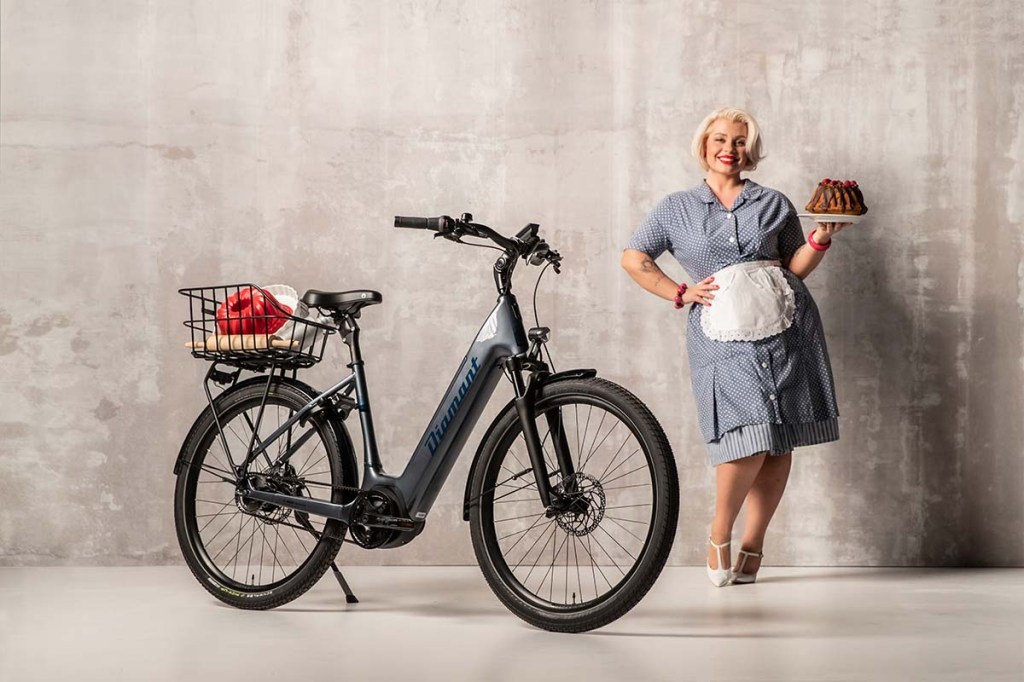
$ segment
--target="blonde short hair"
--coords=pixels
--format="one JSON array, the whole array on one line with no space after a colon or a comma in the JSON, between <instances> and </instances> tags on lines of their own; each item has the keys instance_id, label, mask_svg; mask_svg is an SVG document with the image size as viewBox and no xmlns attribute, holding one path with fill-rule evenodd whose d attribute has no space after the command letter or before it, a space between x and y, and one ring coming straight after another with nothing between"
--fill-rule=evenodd
<instances>
[{"instance_id":1,"label":"blonde short hair","mask_svg":"<svg viewBox=\"0 0 1024 682\"><path fill-rule=\"evenodd\" d=\"M698 127L691 146L691 150L705 172L710 169L706 161L706 144L712 124L719 119L723 119L746 124L748 129L746 144L747 163L742 170L754 171L764 155L762 154L760 128L752 115L742 110L734 108L720 108L707 115Z\"/></svg>"}]
</instances>

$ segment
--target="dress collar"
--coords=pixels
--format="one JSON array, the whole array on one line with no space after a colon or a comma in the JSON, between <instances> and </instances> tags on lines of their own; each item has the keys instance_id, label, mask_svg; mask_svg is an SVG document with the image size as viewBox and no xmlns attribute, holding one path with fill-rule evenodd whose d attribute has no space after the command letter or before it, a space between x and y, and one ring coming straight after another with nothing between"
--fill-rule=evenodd
<instances>
[{"instance_id":1,"label":"dress collar","mask_svg":"<svg viewBox=\"0 0 1024 682\"><path fill-rule=\"evenodd\" d=\"M737 208L746 201L756 199L761 193L763 188L758 184L749 178L744 180L744 186L739 195L736 202L732 208ZM700 184L696 189L696 194L704 203L713 204L719 201L704 179Z\"/></svg>"}]
</instances>

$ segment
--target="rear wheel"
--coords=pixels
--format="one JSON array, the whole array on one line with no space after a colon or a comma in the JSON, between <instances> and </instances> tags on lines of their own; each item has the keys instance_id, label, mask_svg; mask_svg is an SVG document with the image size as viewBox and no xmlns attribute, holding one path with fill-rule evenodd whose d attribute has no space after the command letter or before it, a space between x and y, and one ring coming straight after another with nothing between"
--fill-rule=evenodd
<instances>
[{"instance_id":1,"label":"rear wheel","mask_svg":"<svg viewBox=\"0 0 1024 682\"><path fill-rule=\"evenodd\" d=\"M655 417L634 395L620 386L598 378L564 380L542 387L536 404L537 424L552 485L571 499L562 512L550 515L542 505L517 414L513 409L502 414L482 446L471 487L470 521L473 544L481 569L494 592L511 611L533 625L553 631L578 632L600 627L618 619L640 601L660 574L672 545L678 517L678 480L670 445ZM561 423L575 471L569 478L558 473L548 415L561 414Z\"/></svg>"},{"instance_id":2,"label":"rear wheel","mask_svg":"<svg viewBox=\"0 0 1024 682\"><path fill-rule=\"evenodd\" d=\"M257 422L266 384L258 381L224 393L215 403L231 457L226 453L211 411L207 410L190 433L185 446L185 465L178 474L175 493L175 524L180 547L190 569L206 590L225 603L245 609L268 609L296 599L318 581L337 555L343 538L342 523L242 498L238 491L242 481L232 466L242 464L254 429L262 442L313 397L295 386L275 381L270 388L261 422ZM316 416L301 426L297 423L269 447L266 454L255 459L241 478L246 478L258 489L340 503L344 494L337 486L354 484L344 479L338 442L331 425ZM277 456L295 444L301 444L285 464L270 466Z\"/></svg>"}]
</instances>

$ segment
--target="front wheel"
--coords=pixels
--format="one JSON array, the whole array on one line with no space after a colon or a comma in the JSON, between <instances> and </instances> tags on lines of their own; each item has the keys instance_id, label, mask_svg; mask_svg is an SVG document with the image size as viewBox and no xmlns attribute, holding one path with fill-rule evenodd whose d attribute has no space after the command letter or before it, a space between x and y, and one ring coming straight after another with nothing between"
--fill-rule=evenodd
<instances>
[{"instance_id":1,"label":"front wheel","mask_svg":"<svg viewBox=\"0 0 1024 682\"><path fill-rule=\"evenodd\" d=\"M500 416L482 446L471 486L470 524L473 545L481 570L495 594L512 612L533 625L552 631L580 632L604 626L625 614L642 599L660 574L672 546L678 515L678 479L671 448L661 427L649 409L626 389L601 378L563 380L541 387L536 404L536 420L553 488L573 499L565 511L552 515L542 506L517 412L510 409ZM575 470L570 477L558 474L551 424L560 424Z\"/></svg>"}]
</instances>

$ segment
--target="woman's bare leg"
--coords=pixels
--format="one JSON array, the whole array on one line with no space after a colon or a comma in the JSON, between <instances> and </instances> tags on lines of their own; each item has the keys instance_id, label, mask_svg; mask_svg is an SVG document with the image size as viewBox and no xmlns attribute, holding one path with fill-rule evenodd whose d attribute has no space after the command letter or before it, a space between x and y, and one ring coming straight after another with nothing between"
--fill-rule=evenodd
<instances>
[{"instance_id":1,"label":"woman's bare leg","mask_svg":"<svg viewBox=\"0 0 1024 682\"><path fill-rule=\"evenodd\" d=\"M767 457L760 469L747 496L747 515L741 548L747 551L761 553L763 548L766 531L783 495L791 469L792 455L791 451L784 454ZM742 572L750 574L757 572L761 559L748 556L742 568Z\"/></svg>"},{"instance_id":2,"label":"woman's bare leg","mask_svg":"<svg viewBox=\"0 0 1024 682\"><path fill-rule=\"evenodd\" d=\"M716 467L716 509L711 528L711 539L720 545L731 537L732 527L739 513L740 509L767 457L767 452L757 454L721 464ZM708 563L714 569L718 569L717 549L708 545ZM723 548L724 559L727 566L731 566L730 548Z\"/></svg>"}]
</instances>

